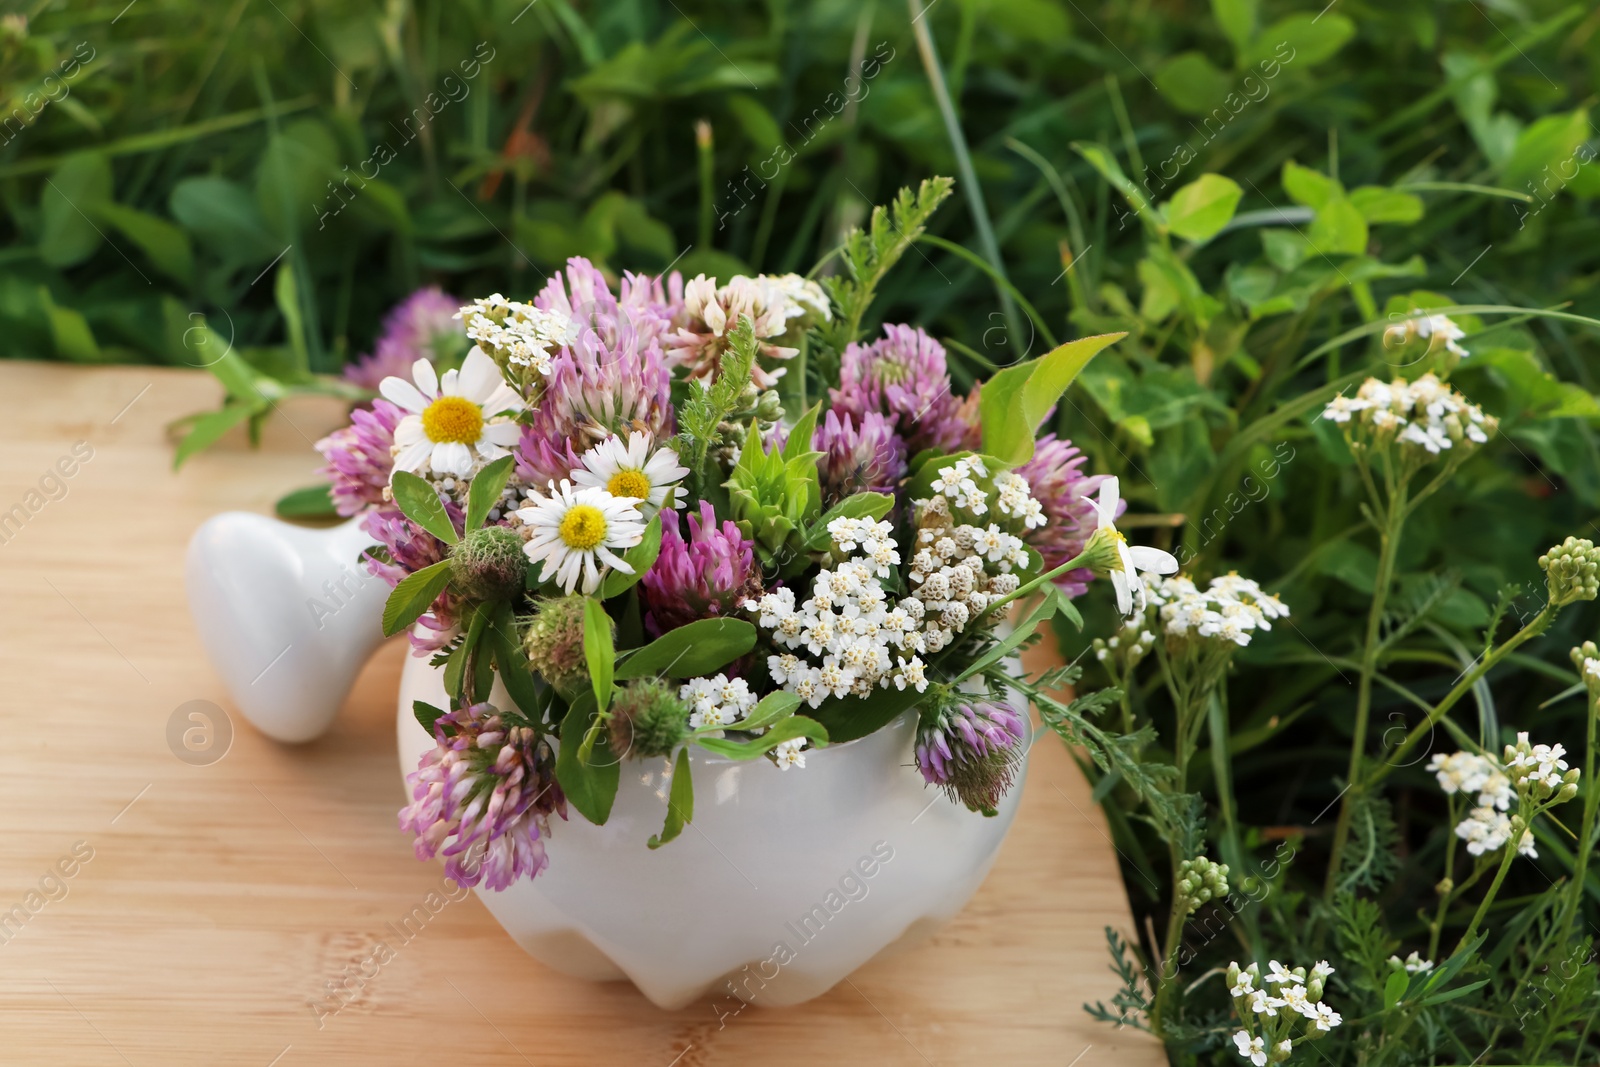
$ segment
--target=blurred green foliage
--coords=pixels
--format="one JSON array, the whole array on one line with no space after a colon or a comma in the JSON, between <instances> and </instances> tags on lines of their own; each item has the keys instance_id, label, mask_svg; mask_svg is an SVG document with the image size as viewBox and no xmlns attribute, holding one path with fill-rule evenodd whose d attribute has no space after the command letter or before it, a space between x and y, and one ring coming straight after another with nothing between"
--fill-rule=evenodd
<instances>
[{"instance_id":1,"label":"blurred green foliage","mask_svg":"<svg viewBox=\"0 0 1600 1067\"><path fill-rule=\"evenodd\" d=\"M0 29L0 175L6 248L0 254L0 320L11 356L196 364L195 315L243 351L290 343L273 273L290 269L310 367L329 371L368 345L384 310L416 285L436 281L453 292L530 291L568 255L584 254L617 270L805 270L874 204L914 177L973 169L1011 279L1055 323L1072 306L1061 265L1073 257L1089 301L1137 255L1127 218L1070 144L1103 143L1155 200L1207 170L1232 175L1248 212L1285 204L1270 182L1288 158L1335 174L1351 190L1371 182L1475 181L1537 194L1532 204L1423 192L1434 208L1398 251L1428 251L1422 283L1498 303L1582 302L1592 283L1597 235L1586 198L1600 190L1595 167L1561 168L1592 134L1584 104L1596 90L1599 12L1543 0L1506 7L1347 2L1316 16L1276 2L1061 4L1045 0L939 0L913 24L914 3L692 3L469 0L465 3L141 0L131 5L31 0ZM880 313L928 322L995 363L1038 348L978 268L930 248L896 275ZM928 29L965 143L951 144L913 29ZM951 210L939 222L942 237L978 248L970 212ZM709 123L709 182L702 183L695 120ZM1564 334L1548 339L1572 371L1582 362ZM1348 242L1366 234L1345 211Z\"/></svg>"}]
</instances>

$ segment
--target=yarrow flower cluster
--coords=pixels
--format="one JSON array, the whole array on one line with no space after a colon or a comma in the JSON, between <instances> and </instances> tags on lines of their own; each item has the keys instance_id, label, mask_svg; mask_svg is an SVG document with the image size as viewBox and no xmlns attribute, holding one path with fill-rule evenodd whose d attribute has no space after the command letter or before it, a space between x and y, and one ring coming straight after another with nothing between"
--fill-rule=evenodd
<instances>
[{"instance_id":1,"label":"yarrow flower cluster","mask_svg":"<svg viewBox=\"0 0 1600 1067\"><path fill-rule=\"evenodd\" d=\"M1531 744L1527 732L1520 732L1515 745L1505 745L1503 762L1469 752L1435 753L1428 765L1445 794L1473 796L1475 804L1453 832L1466 843L1467 852L1476 857L1498 851L1514 840L1519 854L1536 859L1538 855L1530 823L1536 814L1576 796L1580 771L1567 765L1563 745ZM1518 806L1511 812L1514 800Z\"/></svg>"},{"instance_id":2,"label":"yarrow flower cluster","mask_svg":"<svg viewBox=\"0 0 1600 1067\"><path fill-rule=\"evenodd\" d=\"M1264 593L1256 582L1232 572L1212 580L1202 592L1191 579L1181 576L1166 578L1151 588L1149 594L1169 643L1197 640L1228 643L1238 646L1248 646L1255 631L1270 631L1272 620L1289 617L1289 610L1277 596Z\"/></svg>"},{"instance_id":3,"label":"yarrow flower cluster","mask_svg":"<svg viewBox=\"0 0 1600 1067\"><path fill-rule=\"evenodd\" d=\"M481 298L459 310L457 317L464 320L466 336L477 343L479 349L516 367L531 367L542 375L548 375L552 368L553 351L568 342L573 332L573 322L560 312L540 309L532 304L509 300L497 293L487 298Z\"/></svg>"},{"instance_id":4,"label":"yarrow flower cluster","mask_svg":"<svg viewBox=\"0 0 1600 1067\"><path fill-rule=\"evenodd\" d=\"M1440 788L1448 795L1476 795L1476 806L1508 810L1515 796L1511 781L1499 765L1486 757L1463 751L1458 751L1450 754L1436 753L1425 768L1435 773Z\"/></svg>"},{"instance_id":5,"label":"yarrow flower cluster","mask_svg":"<svg viewBox=\"0 0 1600 1067\"><path fill-rule=\"evenodd\" d=\"M1296 1044L1318 1039L1343 1023L1342 1015L1322 1000L1327 980L1335 971L1326 961L1319 962L1308 971L1303 967L1288 968L1272 959L1265 979L1255 962L1242 969L1236 962L1229 965L1226 980L1243 1028L1235 1032L1232 1039L1239 1055L1256 1067L1287 1062Z\"/></svg>"},{"instance_id":6,"label":"yarrow flower cluster","mask_svg":"<svg viewBox=\"0 0 1600 1067\"><path fill-rule=\"evenodd\" d=\"M754 708L758 700L744 678L730 678L720 673L714 676L691 679L680 688L679 697L691 707L688 723L695 730L719 730L733 726Z\"/></svg>"},{"instance_id":7,"label":"yarrow flower cluster","mask_svg":"<svg viewBox=\"0 0 1600 1067\"><path fill-rule=\"evenodd\" d=\"M1407 343L1413 338L1421 338L1430 342L1430 350L1441 347L1458 359L1467 358L1471 353L1458 342L1467 336L1464 330L1448 316L1439 314L1410 318L1389 327L1384 331L1384 341L1387 346L1396 347Z\"/></svg>"},{"instance_id":8,"label":"yarrow flower cluster","mask_svg":"<svg viewBox=\"0 0 1600 1067\"><path fill-rule=\"evenodd\" d=\"M1380 445L1392 441L1435 457L1454 448L1470 449L1486 442L1498 427L1498 421L1429 372L1410 383L1400 378L1386 384L1373 377L1362 383L1354 397L1339 395L1327 404L1322 413L1327 420L1341 425L1357 446Z\"/></svg>"}]
</instances>

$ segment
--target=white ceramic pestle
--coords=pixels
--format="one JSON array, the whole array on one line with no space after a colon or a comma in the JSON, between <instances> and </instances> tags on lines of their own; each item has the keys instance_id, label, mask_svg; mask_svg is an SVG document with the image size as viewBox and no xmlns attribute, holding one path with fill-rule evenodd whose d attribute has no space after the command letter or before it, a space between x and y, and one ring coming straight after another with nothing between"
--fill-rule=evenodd
<instances>
[{"instance_id":1,"label":"white ceramic pestle","mask_svg":"<svg viewBox=\"0 0 1600 1067\"><path fill-rule=\"evenodd\" d=\"M381 620L388 584L368 573L359 555L374 542L354 518L332 528L306 528L252 513L228 512L209 519L193 535L186 556L186 587L191 611L205 651L241 713L266 735L284 742L315 740L328 728L363 666L382 640Z\"/></svg>"}]
</instances>

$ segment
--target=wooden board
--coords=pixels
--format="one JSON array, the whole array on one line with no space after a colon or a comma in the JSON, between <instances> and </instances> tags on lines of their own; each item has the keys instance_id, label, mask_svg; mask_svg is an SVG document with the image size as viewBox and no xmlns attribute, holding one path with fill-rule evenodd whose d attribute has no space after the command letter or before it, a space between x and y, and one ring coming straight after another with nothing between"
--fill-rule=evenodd
<instances>
[{"instance_id":1,"label":"wooden board","mask_svg":"<svg viewBox=\"0 0 1600 1067\"><path fill-rule=\"evenodd\" d=\"M0 924L20 906L22 918L0 926L0 1061L83 1065L518 1064L1003 1064L1156 1065L1166 1061L1148 1038L1091 1021L1079 1006L1112 994L1102 927L1129 928L1130 917L1103 819L1062 745L1048 737L1035 747L1020 815L991 876L969 907L925 947L870 964L823 998L791 1010L749 1009L720 1021L715 1001L665 1014L624 983L592 984L559 976L521 953L472 895L449 905L408 943L397 944L389 928L442 883L438 867L416 862L394 819L404 795L395 769L394 700L403 647L392 642L370 662L334 728L316 743L292 747L270 742L233 713L231 747L209 766L186 765L169 748L168 722L186 701L228 702L200 650L185 605L181 566L188 535L209 515L224 508L267 511L280 493L315 481L311 442L339 419L334 405L306 403L273 420L260 454L231 437L175 475L163 426L177 416L215 405L220 391L204 373L145 368L92 369L0 363L0 511L37 504L21 528L0 531L0 598L7 622L0 649L5 734L0 749L0 799L8 832L0 856ZM380 937L397 947L381 969L364 965ZM326 1011L330 983L345 982L348 1002L336 1015Z\"/></svg>"}]
</instances>

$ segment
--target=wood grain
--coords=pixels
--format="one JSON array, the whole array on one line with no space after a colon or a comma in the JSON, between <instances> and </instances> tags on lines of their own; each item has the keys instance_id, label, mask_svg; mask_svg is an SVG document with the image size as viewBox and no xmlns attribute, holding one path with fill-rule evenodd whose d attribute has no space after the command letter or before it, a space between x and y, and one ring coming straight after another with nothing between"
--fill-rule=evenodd
<instances>
[{"instance_id":1,"label":"wood grain","mask_svg":"<svg viewBox=\"0 0 1600 1067\"><path fill-rule=\"evenodd\" d=\"M8 624L0 648L5 724L0 783L9 832L0 856L0 1061L97 1065L502 1064L991 1064L1155 1065L1166 1060L1144 1035L1093 1023L1079 1005L1112 993L1102 927L1129 928L1129 913L1104 822L1061 744L1048 737L1035 747L1020 815L989 880L965 911L926 946L872 963L820 1000L788 1010L747 1009L734 1017L721 999L665 1014L624 983L590 984L556 975L520 952L473 896L448 905L407 943L389 929L442 883L438 867L416 862L394 819L403 794L395 769L394 700L403 647L390 643L369 664L332 731L314 744L287 747L267 740L236 715L227 754L207 766L185 765L168 746L168 719L188 700L227 701L199 648L185 605L180 568L188 535L211 513L230 508L267 511L280 493L314 481L311 442L339 418L333 405L302 403L272 421L260 454L233 437L174 475L165 423L218 401L218 388L204 373L144 368L89 369L10 363L0 366L0 511L37 503L21 527L0 529L0 595ZM78 442L93 455L58 483L47 476ZM383 938L395 953L381 968L361 966ZM329 1000L328 985L349 975L344 999Z\"/></svg>"}]
</instances>

